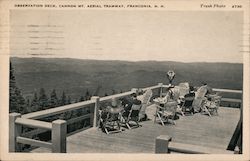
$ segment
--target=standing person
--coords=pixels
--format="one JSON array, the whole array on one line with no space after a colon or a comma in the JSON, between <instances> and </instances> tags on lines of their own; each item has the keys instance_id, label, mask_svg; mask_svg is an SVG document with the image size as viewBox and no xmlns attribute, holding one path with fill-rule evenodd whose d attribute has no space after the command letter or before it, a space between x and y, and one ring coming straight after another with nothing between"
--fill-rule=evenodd
<instances>
[{"instance_id":1,"label":"standing person","mask_svg":"<svg viewBox=\"0 0 250 161\"><path fill-rule=\"evenodd\" d=\"M167 73L167 76L169 80L169 85L172 85L172 82L175 76L175 72L173 70L169 70Z\"/></svg>"}]
</instances>

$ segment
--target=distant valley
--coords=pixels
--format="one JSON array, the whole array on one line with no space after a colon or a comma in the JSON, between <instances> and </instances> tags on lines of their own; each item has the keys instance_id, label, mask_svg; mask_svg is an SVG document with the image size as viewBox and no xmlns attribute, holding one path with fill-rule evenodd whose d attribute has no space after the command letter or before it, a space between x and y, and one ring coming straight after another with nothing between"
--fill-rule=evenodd
<instances>
[{"instance_id":1,"label":"distant valley","mask_svg":"<svg viewBox=\"0 0 250 161\"><path fill-rule=\"evenodd\" d=\"M87 60L63 58L20 58L14 57L10 59L14 68L17 85L21 90L25 98L31 98L35 92L39 92L40 88L44 88L48 95L54 88L59 94L63 91L73 99L71 100L77 99L82 95L84 95L87 89L92 94L96 92L101 96L105 94L120 93L118 92L127 91L134 87L142 87L153 86L160 82L167 84L168 82L166 72L171 69L175 71L176 75L174 80L174 84L177 84L181 82L188 82L194 86L200 86L202 81L206 82L211 86L215 88L242 89L243 71L243 64L225 63L187 63L175 62L141 61L137 62L117 61Z\"/></svg>"}]
</instances>

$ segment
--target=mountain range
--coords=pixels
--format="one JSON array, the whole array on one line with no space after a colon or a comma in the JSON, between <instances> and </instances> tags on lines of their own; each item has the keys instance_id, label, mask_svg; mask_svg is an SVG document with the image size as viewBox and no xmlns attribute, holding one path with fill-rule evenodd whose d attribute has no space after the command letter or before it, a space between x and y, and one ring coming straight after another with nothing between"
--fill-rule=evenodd
<instances>
[{"instance_id":1,"label":"mountain range","mask_svg":"<svg viewBox=\"0 0 250 161\"><path fill-rule=\"evenodd\" d=\"M136 62L122 61L87 60L66 58L26 58L12 57L10 60L14 69L17 85L21 90L25 98L29 98L33 96L34 92L39 92L39 88L44 88L48 94L55 88L59 95L62 91L71 96L72 99L77 99L82 95L84 95L87 90L91 93L98 93L101 97L105 94L110 94L129 90L135 87L144 87L156 85L161 82L168 85L168 80L166 74L168 70L173 70L176 74L175 78L173 82L175 84L182 82L188 82L194 86L200 86L202 82L206 82L211 86L215 88L238 89L242 89L243 75L243 64L237 63L209 63L201 62L189 63L166 61L140 61Z\"/></svg>"}]
</instances>

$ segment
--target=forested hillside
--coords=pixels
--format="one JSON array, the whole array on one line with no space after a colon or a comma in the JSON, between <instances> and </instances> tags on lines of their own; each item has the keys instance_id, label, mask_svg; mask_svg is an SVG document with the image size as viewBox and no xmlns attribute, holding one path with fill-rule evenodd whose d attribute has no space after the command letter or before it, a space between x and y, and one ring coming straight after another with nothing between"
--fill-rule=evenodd
<instances>
[{"instance_id":1,"label":"forested hillside","mask_svg":"<svg viewBox=\"0 0 250 161\"><path fill-rule=\"evenodd\" d=\"M48 95L55 89L59 95L62 95L63 90L73 101L79 100L81 96L85 96L86 92L102 96L129 90L134 87L143 87L155 85L160 82L168 83L166 75L166 72L171 69L175 71L176 75L174 82L176 85L180 82L188 82L194 86L199 86L203 80L204 81L216 88L242 89L243 68L243 64L219 63L192 63L170 62L144 61L137 62L117 61L82 60L80 59L54 58L11 58L12 65L14 69L17 85L21 90L24 98L33 98L34 92L38 92L42 87Z\"/></svg>"}]
</instances>

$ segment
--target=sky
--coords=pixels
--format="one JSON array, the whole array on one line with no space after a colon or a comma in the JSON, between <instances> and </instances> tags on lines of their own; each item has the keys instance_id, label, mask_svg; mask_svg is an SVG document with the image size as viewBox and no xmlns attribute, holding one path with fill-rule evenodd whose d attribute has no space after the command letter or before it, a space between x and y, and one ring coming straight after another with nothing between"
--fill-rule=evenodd
<instances>
[{"instance_id":1,"label":"sky","mask_svg":"<svg viewBox=\"0 0 250 161\"><path fill-rule=\"evenodd\" d=\"M242 33L243 13L236 11L182 11L146 10L79 10L56 10L51 11L47 10L12 10L10 17L11 26L10 47L11 56L32 57L61 57L87 59L110 60L119 60L138 61L145 60L168 61L195 62L225 62L242 63L243 55L240 51Z\"/></svg>"}]
</instances>

